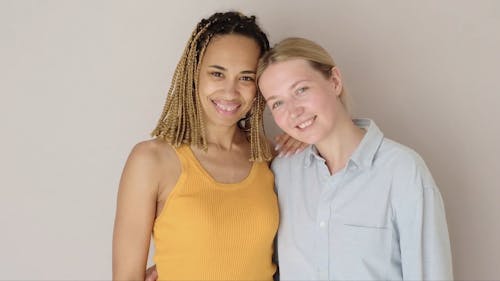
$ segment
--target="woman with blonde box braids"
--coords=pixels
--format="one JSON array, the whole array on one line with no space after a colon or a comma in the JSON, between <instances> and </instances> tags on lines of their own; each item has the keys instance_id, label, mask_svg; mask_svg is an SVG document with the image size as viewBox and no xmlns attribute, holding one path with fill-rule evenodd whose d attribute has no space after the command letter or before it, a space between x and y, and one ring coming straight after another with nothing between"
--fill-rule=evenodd
<instances>
[{"instance_id":1,"label":"woman with blonde box braids","mask_svg":"<svg viewBox=\"0 0 500 281\"><path fill-rule=\"evenodd\" d=\"M256 23L254 16L248 17L237 12L215 13L198 23L176 68L163 112L152 135L156 138L137 144L133 149L124 168L119 188L113 242L113 280L143 280L148 255L151 233L155 244L154 258L159 280L272 280L276 267L272 260L274 239L278 226L279 217L277 199L273 188L274 178L267 162L272 158L269 144L264 135L262 115L265 104L261 95L257 95L255 79L258 60L269 48L268 38ZM289 151L301 145L294 141Z\"/></svg>"}]
</instances>

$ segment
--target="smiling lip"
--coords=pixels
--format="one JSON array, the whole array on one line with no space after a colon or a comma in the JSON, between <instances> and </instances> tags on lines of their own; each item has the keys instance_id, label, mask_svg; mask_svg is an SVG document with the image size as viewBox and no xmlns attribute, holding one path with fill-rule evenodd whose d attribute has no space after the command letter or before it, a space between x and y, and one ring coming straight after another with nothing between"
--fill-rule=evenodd
<instances>
[{"instance_id":1,"label":"smiling lip","mask_svg":"<svg viewBox=\"0 0 500 281\"><path fill-rule=\"evenodd\" d=\"M212 102L215 106L216 110L220 113L225 114L232 114L236 113L239 108L240 108L241 104L233 102L230 102L218 100L212 100Z\"/></svg>"},{"instance_id":2,"label":"smiling lip","mask_svg":"<svg viewBox=\"0 0 500 281\"><path fill-rule=\"evenodd\" d=\"M316 116L314 116L302 122L295 126L297 128L301 130L303 130L312 125L316 118Z\"/></svg>"}]
</instances>

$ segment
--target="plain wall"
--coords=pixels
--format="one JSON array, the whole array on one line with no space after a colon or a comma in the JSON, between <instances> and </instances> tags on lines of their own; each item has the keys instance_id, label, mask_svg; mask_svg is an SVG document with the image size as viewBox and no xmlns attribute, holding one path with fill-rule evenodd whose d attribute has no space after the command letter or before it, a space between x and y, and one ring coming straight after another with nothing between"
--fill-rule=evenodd
<instances>
[{"instance_id":1,"label":"plain wall","mask_svg":"<svg viewBox=\"0 0 500 281\"><path fill-rule=\"evenodd\" d=\"M246 13L255 13L274 43L288 36L302 36L317 41L331 52L342 72L347 90L352 95L353 116L373 118L389 138L402 142L418 151L431 169L444 198L452 245L455 277L459 280L500 280L500 240L500 188L500 127L496 121L500 99L500 1L214 1L185 0L181 1L28 1L0 0L0 279L11 280L105 280L111 278L111 243L117 187L123 165L132 146L140 140L147 139L160 114L174 69L192 29L199 20L215 11L233 8ZM268 117L267 124L271 136L277 131Z\"/></svg>"}]
</instances>

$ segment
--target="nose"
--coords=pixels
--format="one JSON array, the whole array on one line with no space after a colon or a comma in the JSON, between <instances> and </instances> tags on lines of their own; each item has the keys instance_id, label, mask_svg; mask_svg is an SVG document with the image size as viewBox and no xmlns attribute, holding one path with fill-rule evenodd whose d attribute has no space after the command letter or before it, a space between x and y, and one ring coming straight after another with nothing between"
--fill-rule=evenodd
<instances>
[{"instance_id":1,"label":"nose","mask_svg":"<svg viewBox=\"0 0 500 281\"><path fill-rule=\"evenodd\" d=\"M226 95L233 97L234 96L238 94L238 87L237 82L233 81L228 79L225 85L225 91Z\"/></svg>"},{"instance_id":2,"label":"nose","mask_svg":"<svg viewBox=\"0 0 500 281\"><path fill-rule=\"evenodd\" d=\"M289 115L292 119L296 119L297 118L304 112L304 108L299 104L295 101L293 100L288 103L288 107L287 109L289 113Z\"/></svg>"}]
</instances>

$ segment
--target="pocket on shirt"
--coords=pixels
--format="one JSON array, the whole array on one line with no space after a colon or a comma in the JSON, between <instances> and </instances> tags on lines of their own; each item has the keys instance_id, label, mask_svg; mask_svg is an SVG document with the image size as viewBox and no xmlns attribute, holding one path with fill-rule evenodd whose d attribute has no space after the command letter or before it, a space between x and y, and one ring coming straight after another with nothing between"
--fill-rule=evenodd
<instances>
[{"instance_id":1,"label":"pocket on shirt","mask_svg":"<svg viewBox=\"0 0 500 281\"><path fill-rule=\"evenodd\" d=\"M333 235L330 246L330 251L335 254L332 259L332 264L334 264L340 269L335 279L358 280L388 280L386 273L386 269L391 261L391 257L392 245L391 247L392 232L390 228L373 222L365 222L361 225L359 221L338 221L332 225L333 229Z\"/></svg>"},{"instance_id":2,"label":"pocket on shirt","mask_svg":"<svg viewBox=\"0 0 500 281\"><path fill-rule=\"evenodd\" d=\"M349 227L359 228L378 229L388 229L388 227L382 224L376 223L369 223L351 222L346 222L342 224Z\"/></svg>"},{"instance_id":3,"label":"pocket on shirt","mask_svg":"<svg viewBox=\"0 0 500 281\"><path fill-rule=\"evenodd\" d=\"M389 229L387 226L375 223L361 223L358 221L337 221L333 226L334 237L336 236L344 242L348 242L352 244L362 244L368 248L372 248L373 243L378 244L373 246L376 248L379 244L383 243L385 244L389 234Z\"/></svg>"},{"instance_id":4,"label":"pocket on shirt","mask_svg":"<svg viewBox=\"0 0 500 281\"><path fill-rule=\"evenodd\" d=\"M380 219L368 216L363 218L337 218L332 226L333 236L333 250L336 250L345 253L358 260L363 260L366 262L372 261L376 263L376 260L388 260L391 250L392 230Z\"/></svg>"},{"instance_id":5,"label":"pocket on shirt","mask_svg":"<svg viewBox=\"0 0 500 281\"><path fill-rule=\"evenodd\" d=\"M370 208L353 204L347 204L343 206L333 209L332 215L335 225L339 230L341 235L357 237L366 241L379 241L385 239L385 235L387 234L389 228L388 224L387 209L382 206L377 206ZM347 240L353 240L348 237Z\"/></svg>"}]
</instances>

